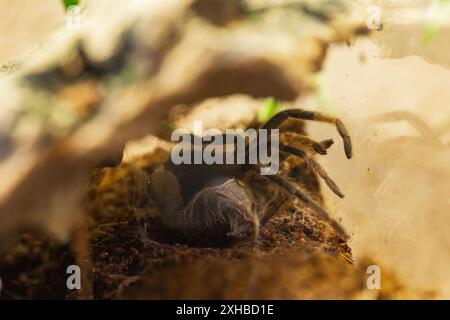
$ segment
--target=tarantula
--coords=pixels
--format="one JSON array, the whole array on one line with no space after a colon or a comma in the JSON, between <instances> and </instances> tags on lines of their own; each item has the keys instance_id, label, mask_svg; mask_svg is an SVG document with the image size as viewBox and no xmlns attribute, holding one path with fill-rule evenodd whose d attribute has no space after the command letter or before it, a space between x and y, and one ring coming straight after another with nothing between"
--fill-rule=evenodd
<instances>
[{"instance_id":1,"label":"tarantula","mask_svg":"<svg viewBox=\"0 0 450 320\"><path fill-rule=\"evenodd\" d=\"M344 231L319 204L294 184L278 174L262 176L259 174L260 164L253 165L247 164L236 165L221 164L205 165L183 164L175 165L170 159L151 174L150 192L160 212L161 219L167 227L181 231L189 242L204 245L214 245L231 244L247 239L256 239L260 228L268 222L290 195L298 198L306 205L311 207L337 231L346 236ZM312 157L316 153L325 155L334 141L330 139L318 143L300 132L282 132L279 146L280 162L286 160L288 156L300 157L339 197L345 197L320 164ZM278 128L289 119L297 121L312 120L334 124L343 140L347 158L352 158L352 147L349 135L344 125L339 119L321 113L296 109L289 109L278 113L260 128L271 130ZM289 144L283 142L288 140Z\"/></svg>"}]
</instances>

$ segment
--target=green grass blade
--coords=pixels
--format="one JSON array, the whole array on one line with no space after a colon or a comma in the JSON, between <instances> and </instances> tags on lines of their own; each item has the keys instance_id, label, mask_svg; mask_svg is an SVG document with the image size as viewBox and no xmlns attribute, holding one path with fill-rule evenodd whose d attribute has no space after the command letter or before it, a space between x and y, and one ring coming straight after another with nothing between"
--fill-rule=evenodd
<instances>
[{"instance_id":1,"label":"green grass blade","mask_svg":"<svg viewBox=\"0 0 450 320\"><path fill-rule=\"evenodd\" d=\"M65 8L66 9L70 7L70 6L74 6L79 5L80 0L62 0L63 4Z\"/></svg>"},{"instance_id":2,"label":"green grass blade","mask_svg":"<svg viewBox=\"0 0 450 320\"><path fill-rule=\"evenodd\" d=\"M266 99L264 103L264 106L259 110L258 115L258 120L261 124L267 121L277 112L279 108L279 104L277 100L273 97L269 97L271 98Z\"/></svg>"}]
</instances>

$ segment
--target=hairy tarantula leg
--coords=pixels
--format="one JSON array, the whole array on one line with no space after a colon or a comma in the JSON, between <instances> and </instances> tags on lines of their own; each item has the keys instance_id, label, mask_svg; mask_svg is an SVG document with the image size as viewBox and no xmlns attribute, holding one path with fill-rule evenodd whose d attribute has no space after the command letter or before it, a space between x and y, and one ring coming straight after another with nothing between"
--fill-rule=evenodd
<instances>
[{"instance_id":1,"label":"hairy tarantula leg","mask_svg":"<svg viewBox=\"0 0 450 320\"><path fill-rule=\"evenodd\" d=\"M335 124L338 132L342 138L344 144L344 148L347 158L351 159L352 155L352 145L350 137L346 128L342 121L335 117L329 116L318 112L302 110L303 109L289 109L280 112L274 115L262 128L267 129L274 129L280 126L283 122L289 118L292 118L306 120L311 120L328 123Z\"/></svg>"},{"instance_id":2,"label":"hairy tarantula leg","mask_svg":"<svg viewBox=\"0 0 450 320\"><path fill-rule=\"evenodd\" d=\"M303 202L313 208L323 220L327 221L334 229L344 237L348 239L349 238L347 234L341 226L333 219L329 213L324 210L321 206L312 199L302 192L294 185L287 181L283 178L279 176L275 175L268 175L267 178L271 179L281 187L291 194L297 197Z\"/></svg>"},{"instance_id":3,"label":"hairy tarantula leg","mask_svg":"<svg viewBox=\"0 0 450 320\"><path fill-rule=\"evenodd\" d=\"M280 150L283 152L295 155L303 159L311 169L321 177L332 191L341 198L344 198L344 195L340 189L337 185L329 176L326 172L324 168L313 158L308 156L305 152L296 148L280 143Z\"/></svg>"},{"instance_id":4,"label":"hairy tarantula leg","mask_svg":"<svg viewBox=\"0 0 450 320\"><path fill-rule=\"evenodd\" d=\"M322 141L319 143L322 147L323 148L326 150L330 148L334 143L334 140L332 139L329 139Z\"/></svg>"},{"instance_id":5,"label":"hairy tarantula leg","mask_svg":"<svg viewBox=\"0 0 450 320\"><path fill-rule=\"evenodd\" d=\"M268 211L260 220L260 226L264 226L279 210L286 202L288 198L288 196L284 194L282 194L275 202L271 203Z\"/></svg>"},{"instance_id":6,"label":"hairy tarantula leg","mask_svg":"<svg viewBox=\"0 0 450 320\"><path fill-rule=\"evenodd\" d=\"M323 140L325 141L318 142L312 139L305 135L292 132L288 132L286 133L282 133L283 141L287 144L292 145L297 148L303 150L307 151L308 154L312 155L316 154L325 155L327 154L327 149L329 149L334 143L333 139Z\"/></svg>"}]
</instances>

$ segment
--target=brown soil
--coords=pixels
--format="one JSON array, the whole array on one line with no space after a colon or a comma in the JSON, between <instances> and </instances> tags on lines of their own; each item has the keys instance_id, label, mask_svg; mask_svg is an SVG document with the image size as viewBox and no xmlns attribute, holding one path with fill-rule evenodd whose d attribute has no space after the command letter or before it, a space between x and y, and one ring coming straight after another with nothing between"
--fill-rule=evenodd
<instances>
[{"instance_id":1,"label":"brown soil","mask_svg":"<svg viewBox=\"0 0 450 320\"><path fill-rule=\"evenodd\" d=\"M163 162L169 154L160 148L130 165L125 164L118 167L99 170L91 186L87 211L91 219L91 231L92 261L94 268L94 297L98 298L123 296L128 297L127 293L122 292L130 283L151 278L159 279L166 273L172 274L178 284L180 269L209 270L217 263L224 266L218 270L228 270L231 275L235 267L226 263L235 260L240 267L256 259L267 256L282 255L291 250L298 251L299 248L311 252L325 252L347 263L351 261L351 251L344 240L329 226L314 216L308 208L303 207L295 201L290 201L284 205L280 213L263 228L257 243L244 243L231 248L210 248L192 247L186 244L182 236L165 228L158 218L156 211L146 188L150 173L155 166ZM160 296L152 289L152 295L144 298L176 298L178 293L164 291L164 282L159 281L157 285L162 291ZM203 292L202 298L211 298L215 296L209 293L208 284L198 282L199 292ZM316 179L308 170L302 170L303 181ZM226 298L231 291L224 290L221 297ZM315 183L316 198L320 200L320 194ZM206 264L211 266L196 266L195 263ZM166 285L170 286L170 280Z\"/></svg>"}]
</instances>

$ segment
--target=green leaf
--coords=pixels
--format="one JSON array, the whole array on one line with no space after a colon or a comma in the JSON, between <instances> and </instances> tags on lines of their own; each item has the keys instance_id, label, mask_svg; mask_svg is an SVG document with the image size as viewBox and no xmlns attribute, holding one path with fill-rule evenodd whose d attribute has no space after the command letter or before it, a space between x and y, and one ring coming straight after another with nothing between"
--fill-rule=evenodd
<instances>
[{"instance_id":1,"label":"green leaf","mask_svg":"<svg viewBox=\"0 0 450 320\"><path fill-rule=\"evenodd\" d=\"M421 45L424 46L428 45L428 44L433 38L439 30L440 27L439 24L433 21L429 21L431 22L426 23L422 33Z\"/></svg>"},{"instance_id":2,"label":"green leaf","mask_svg":"<svg viewBox=\"0 0 450 320\"><path fill-rule=\"evenodd\" d=\"M272 97L265 99L264 106L259 110L258 115L258 122L263 123L267 121L275 115L279 108L279 104L277 100L273 97Z\"/></svg>"},{"instance_id":3,"label":"green leaf","mask_svg":"<svg viewBox=\"0 0 450 320\"><path fill-rule=\"evenodd\" d=\"M428 12L429 17L425 23L424 28L422 32L421 42L421 46L423 47L427 46L439 31L441 26L443 22L447 21L450 17L450 0L434 0L430 5Z\"/></svg>"},{"instance_id":4,"label":"green leaf","mask_svg":"<svg viewBox=\"0 0 450 320\"><path fill-rule=\"evenodd\" d=\"M62 0L63 4L65 8L66 9L70 7L70 6L74 6L79 5L80 0Z\"/></svg>"}]
</instances>

